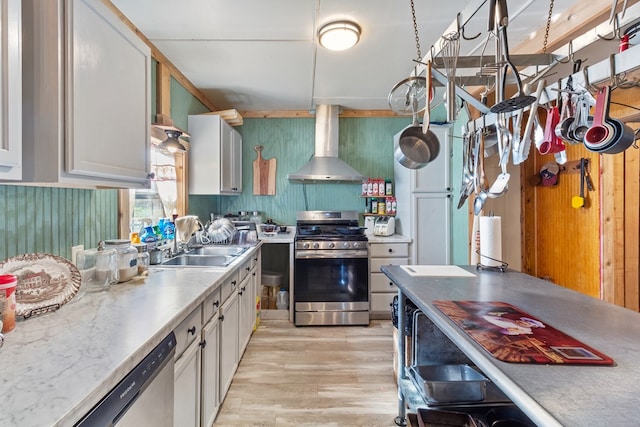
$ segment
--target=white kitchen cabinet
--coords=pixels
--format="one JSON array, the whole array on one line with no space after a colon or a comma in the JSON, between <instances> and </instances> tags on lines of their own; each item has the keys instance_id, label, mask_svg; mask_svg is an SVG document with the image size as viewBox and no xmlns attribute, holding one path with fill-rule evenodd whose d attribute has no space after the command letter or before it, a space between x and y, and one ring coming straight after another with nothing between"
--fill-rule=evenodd
<instances>
[{"instance_id":1,"label":"white kitchen cabinet","mask_svg":"<svg viewBox=\"0 0 640 427\"><path fill-rule=\"evenodd\" d=\"M174 330L176 337L176 349L174 369L174 425L195 426L200 424L201 374L201 359L200 342L202 322L202 308L198 305Z\"/></svg>"},{"instance_id":2,"label":"white kitchen cabinet","mask_svg":"<svg viewBox=\"0 0 640 427\"><path fill-rule=\"evenodd\" d=\"M220 323L218 319L218 314L216 313L203 328L202 335L203 340L202 353L202 427L209 427L213 424L219 409L220 403L219 387L220 365L219 361L220 353L219 338Z\"/></svg>"},{"instance_id":3,"label":"white kitchen cabinet","mask_svg":"<svg viewBox=\"0 0 640 427\"><path fill-rule=\"evenodd\" d=\"M220 378L219 387L220 399L223 400L227 392L237 368L239 359L238 351L239 333L239 303L237 290L235 290L224 303L220 309L219 315L220 327Z\"/></svg>"},{"instance_id":4,"label":"white kitchen cabinet","mask_svg":"<svg viewBox=\"0 0 640 427\"><path fill-rule=\"evenodd\" d=\"M189 175L189 194L212 195L210 194L237 195L242 193L242 135L218 115L208 115L190 115L188 119L190 138Z\"/></svg>"},{"instance_id":5,"label":"white kitchen cabinet","mask_svg":"<svg viewBox=\"0 0 640 427\"><path fill-rule=\"evenodd\" d=\"M151 111L151 49L100 0L23 0L23 35L23 181L109 187L140 188L148 187L150 167L149 155Z\"/></svg>"},{"instance_id":6,"label":"white kitchen cabinet","mask_svg":"<svg viewBox=\"0 0 640 427\"><path fill-rule=\"evenodd\" d=\"M201 370L201 361L200 340L194 340L187 348L183 354L175 361L174 370L174 426L200 426Z\"/></svg>"},{"instance_id":7,"label":"white kitchen cabinet","mask_svg":"<svg viewBox=\"0 0 640 427\"><path fill-rule=\"evenodd\" d=\"M238 292L239 298L239 357L242 356L251 337L253 330L253 326L255 322L255 297L253 289L253 283L251 279L252 276L248 274L240 284Z\"/></svg>"},{"instance_id":8,"label":"white kitchen cabinet","mask_svg":"<svg viewBox=\"0 0 640 427\"><path fill-rule=\"evenodd\" d=\"M451 264L451 212L452 194L450 171L451 155L451 128L447 126L430 125L430 129L436 134L440 143L440 152L437 158L423 168L415 170L406 168L394 161L394 169L395 189L397 201L396 232L413 240L409 247L409 264ZM394 137L394 144L398 144L399 134Z\"/></svg>"},{"instance_id":9,"label":"white kitchen cabinet","mask_svg":"<svg viewBox=\"0 0 640 427\"><path fill-rule=\"evenodd\" d=\"M397 288L381 271L382 265L404 265L408 264L409 248L407 243L389 243L369 242L370 268L370 318L387 319L391 317L391 310L390 305L395 295L397 295Z\"/></svg>"},{"instance_id":10,"label":"white kitchen cabinet","mask_svg":"<svg viewBox=\"0 0 640 427\"><path fill-rule=\"evenodd\" d=\"M21 0L0 0L0 26L3 30L0 34L0 39L3 55L0 56L0 180L22 180L22 66L21 57L22 53L21 34Z\"/></svg>"}]
</instances>

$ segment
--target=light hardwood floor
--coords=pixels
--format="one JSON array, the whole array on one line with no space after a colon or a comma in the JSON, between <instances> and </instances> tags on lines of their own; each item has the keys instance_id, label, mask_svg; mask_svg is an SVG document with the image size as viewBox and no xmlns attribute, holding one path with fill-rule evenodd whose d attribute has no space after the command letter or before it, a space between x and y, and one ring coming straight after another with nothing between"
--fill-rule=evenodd
<instances>
[{"instance_id":1,"label":"light hardwood floor","mask_svg":"<svg viewBox=\"0 0 640 427\"><path fill-rule=\"evenodd\" d=\"M236 373L229 391L216 419L215 426L345 426L388 427L395 426L394 419L397 415L397 390L393 375L393 327L390 321L372 320L369 327L353 326L296 327L286 321L267 320L262 322L259 328L253 335Z\"/></svg>"}]
</instances>

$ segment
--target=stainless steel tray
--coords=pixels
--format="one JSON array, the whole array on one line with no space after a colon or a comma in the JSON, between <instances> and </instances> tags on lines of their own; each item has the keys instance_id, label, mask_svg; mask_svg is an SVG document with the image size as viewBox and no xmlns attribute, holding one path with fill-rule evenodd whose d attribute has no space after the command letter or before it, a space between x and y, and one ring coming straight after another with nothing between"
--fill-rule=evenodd
<instances>
[{"instance_id":1,"label":"stainless steel tray","mask_svg":"<svg viewBox=\"0 0 640 427\"><path fill-rule=\"evenodd\" d=\"M409 370L410 376L418 389L428 403L450 403L477 402L485 399L486 390L486 386L488 379L470 366L465 364L450 364L448 365L418 365L411 366Z\"/></svg>"}]
</instances>

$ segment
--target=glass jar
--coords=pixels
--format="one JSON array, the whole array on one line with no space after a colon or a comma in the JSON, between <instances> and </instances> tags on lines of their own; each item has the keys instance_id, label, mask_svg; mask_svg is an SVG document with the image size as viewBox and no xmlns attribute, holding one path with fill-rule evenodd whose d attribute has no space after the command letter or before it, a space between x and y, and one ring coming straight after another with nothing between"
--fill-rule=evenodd
<instances>
[{"instance_id":1,"label":"glass jar","mask_svg":"<svg viewBox=\"0 0 640 427\"><path fill-rule=\"evenodd\" d=\"M114 249L105 249L105 242L99 242L98 247L79 252L76 259L77 267L81 274L82 286L86 292L92 292L106 290L112 284L118 282L118 252Z\"/></svg>"},{"instance_id":2,"label":"glass jar","mask_svg":"<svg viewBox=\"0 0 640 427\"><path fill-rule=\"evenodd\" d=\"M0 275L0 331L6 333L15 329L16 323L16 316L15 312L16 306L16 297L15 293L17 285L17 276L8 274Z\"/></svg>"},{"instance_id":3,"label":"glass jar","mask_svg":"<svg viewBox=\"0 0 640 427\"><path fill-rule=\"evenodd\" d=\"M250 221L256 224L261 224L262 222L262 215L257 211L253 211L251 217L250 216Z\"/></svg>"},{"instance_id":4,"label":"glass jar","mask_svg":"<svg viewBox=\"0 0 640 427\"><path fill-rule=\"evenodd\" d=\"M138 250L130 244L129 240L114 239L112 240L105 240L106 249L115 249L117 253L118 279L119 283L127 281L136 276L138 272L137 265L137 260Z\"/></svg>"},{"instance_id":5,"label":"glass jar","mask_svg":"<svg viewBox=\"0 0 640 427\"><path fill-rule=\"evenodd\" d=\"M141 244L137 244L139 245L134 245L138 252L137 255L137 273L139 276L147 274L150 264L150 256L147 245Z\"/></svg>"}]
</instances>

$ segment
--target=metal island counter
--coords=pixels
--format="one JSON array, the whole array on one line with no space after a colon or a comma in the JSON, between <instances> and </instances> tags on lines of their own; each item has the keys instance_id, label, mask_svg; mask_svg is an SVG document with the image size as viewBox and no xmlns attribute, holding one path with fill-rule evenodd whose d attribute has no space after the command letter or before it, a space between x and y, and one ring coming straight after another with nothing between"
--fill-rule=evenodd
<instances>
[{"instance_id":1,"label":"metal island counter","mask_svg":"<svg viewBox=\"0 0 640 427\"><path fill-rule=\"evenodd\" d=\"M640 407L637 400L640 390L640 313L629 310L528 275L510 270L503 272L478 269L474 266L441 266L440 273L437 268L427 268L424 275L417 274L419 266L385 266L381 269L399 289L398 331L405 331L407 299L413 302L432 326L437 335L441 334L454 346L538 426L636 426L640 421ZM504 302L516 307L556 329L613 359L614 364L607 366L545 363L522 363L504 362L495 357L434 304L434 301L463 301ZM399 416L404 418L407 406L412 407L411 397L405 386L409 382L404 362L405 358L404 334L398 333L398 352ZM412 344L416 347L430 345L424 339Z\"/></svg>"}]
</instances>

